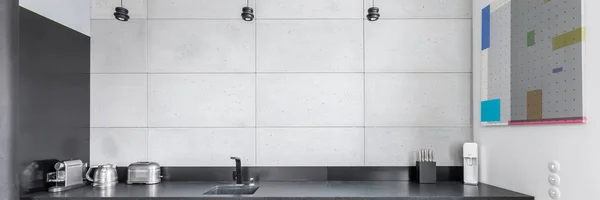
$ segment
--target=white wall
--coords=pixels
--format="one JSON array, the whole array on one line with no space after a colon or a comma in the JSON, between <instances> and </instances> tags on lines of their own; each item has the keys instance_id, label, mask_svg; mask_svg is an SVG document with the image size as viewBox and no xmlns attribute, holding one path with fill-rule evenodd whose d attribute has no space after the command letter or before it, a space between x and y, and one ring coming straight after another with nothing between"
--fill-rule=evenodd
<instances>
[{"instance_id":1,"label":"white wall","mask_svg":"<svg viewBox=\"0 0 600 200\"><path fill-rule=\"evenodd\" d=\"M256 20L251 22L241 21L240 12L246 0L125 0L124 4L131 12L133 19L126 23L113 20L112 9L120 2L115 0L93 0L92 21L91 163L96 164L107 162L125 165L138 160L154 160L166 166L232 166L228 156L241 156L247 166L414 166L414 152L419 148L429 147L437 150L439 166L461 166L461 144L472 140L471 125L471 46L471 1L413 0L378 0L376 5L382 9L382 19L375 22L364 21L364 16L371 0L304 0L300 1L278 0L249 1L256 11Z\"/></svg>"},{"instance_id":2,"label":"white wall","mask_svg":"<svg viewBox=\"0 0 600 200\"><path fill-rule=\"evenodd\" d=\"M600 198L596 191L600 188L598 168L600 162L597 158L597 152L600 152L600 133L600 122L597 121L600 114L600 108L596 102L600 102L600 91L596 88L600 81L596 76L600 73L600 68L596 67L600 62L599 52L600 42L600 23L600 13L594 9L600 8L600 2L593 0L584 0L586 5L584 18L588 19L585 26L587 34L585 50L584 89L585 113L589 123L581 125L546 125L524 126L505 126L485 127L480 125L480 73L481 21L481 10L490 1L473 1L473 106L473 123L475 141L480 144L481 170L481 181L486 183L536 196L536 200L549 200L548 191L550 187L547 178L550 173L547 168L547 162L557 160L562 164L560 170L562 199L567 200L596 199Z\"/></svg>"},{"instance_id":3,"label":"white wall","mask_svg":"<svg viewBox=\"0 0 600 200\"><path fill-rule=\"evenodd\" d=\"M90 0L19 0L20 7L21 6L57 22L63 25L89 36L90 34L90 21L88 20L90 17Z\"/></svg>"}]
</instances>

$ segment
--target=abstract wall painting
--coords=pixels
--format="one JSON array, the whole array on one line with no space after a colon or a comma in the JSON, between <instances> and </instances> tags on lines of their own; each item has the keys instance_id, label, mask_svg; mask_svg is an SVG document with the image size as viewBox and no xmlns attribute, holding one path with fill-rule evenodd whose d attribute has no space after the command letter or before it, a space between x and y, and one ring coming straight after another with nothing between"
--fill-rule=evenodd
<instances>
[{"instance_id":1,"label":"abstract wall painting","mask_svg":"<svg viewBox=\"0 0 600 200\"><path fill-rule=\"evenodd\" d=\"M516 125L541 124L586 123L583 106L583 75L584 65L583 61L585 40L585 28L583 22L583 0L570 0L566 1L550 0L495 0L482 10L482 41L481 54L482 60L481 79L481 122L485 125Z\"/></svg>"}]
</instances>

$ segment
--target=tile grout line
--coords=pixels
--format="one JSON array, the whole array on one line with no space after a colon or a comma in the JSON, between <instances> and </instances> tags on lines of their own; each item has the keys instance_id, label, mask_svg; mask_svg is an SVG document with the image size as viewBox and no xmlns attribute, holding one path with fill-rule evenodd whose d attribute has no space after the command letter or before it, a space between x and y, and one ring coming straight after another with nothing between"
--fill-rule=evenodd
<instances>
[{"instance_id":1,"label":"tile grout line","mask_svg":"<svg viewBox=\"0 0 600 200\"><path fill-rule=\"evenodd\" d=\"M367 113L366 106L366 48L365 21L366 20L362 19L362 42L363 48L362 52L363 56L363 126L366 126L366 117ZM366 127L363 127L363 166L366 166ZM364 15L365 7L365 3L363 0L362 11Z\"/></svg>"},{"instance_id":2,"label":"tile grout line","mask_svg":"<svg viewBox=\"0 0 600 200\"><path fill-rule=\"evenodd\" d=\"M150 36L149 29L148 13L149 9L149 0L145 0L146 4L146 20L145 18L146 26L146 65L147 91L146 102L147 100L146 119L146 158L148 161L150 160L149 153L150 146L149 145L150 130L149 127L149 95L150 91L149 84L149 45L149 34Z\"/></svg>"},{"instance_id":3,"label":"tile grout line","mask_svg":"<svg viewBox=\"0 0 600 200\"><path fill-rule=\"evenodd\" d=\"M241 126L150 126L134 127L136 126L128 127L112 127L108 126L104 127L99 126L91 127L89 128L94 128L98 129L103 128L110 129L130 129L135 128L139 129L143 128L164 129L216 129L220 128L225 129L233 129L258 128L256 129L265 128L270 128L275 129L279 128L302 129L302 128L306 129L315 128L313 129L320 128L324 129L331 128L432 128L430 129L437 128L470 128L474 126L470 125L459 125L451 126L446 126L245 126L247 127Z\"/></svg>"},{"instance_id":4,"label":"tile grout line","mask_svg":"<svg viewBox=\"0 0 600 200\"><path fill-rule=\"evenodd\" d=\"M253 22L254 21L315 21L340 21L353 20L357 21L360 20L364 20L364 18L359 18L254 18ZM395 18L381 18L377 20L389 21L396 20L470 20L473 18L467 17L399 17ZM179 20L190 21L233 21L240 20L237 18L147 18L145 20L154 21L175 21ZM113 19L103 18L91 19L94 20L100 20L104 21L115 20ZM131 21L140 20L144 20L139 18L133 18L129 20Z\"/></svg>"},{"instance_id":5,"label":"tile grout line","mask_svg":"<svg viewBox=\"0 0 600 200\"><path fill-rule=\"evenodd\" d=\"M88 135L88 157L87 164L91 166L92 156L91 158L92 152L92 115L91 111L92 107L92 72L92 63L93 65L92 58L93 55L92 50L92 44L93 46L92 39L92 32L93 22L94 22L90 14L90 35L89 33L90 41L90 47L89 45L90 51L90 58L89 56L90 62L89 71L90 73L88 74L89 78L89 92L88 101L89 99L88 105L89 103L88 112ZM93 5L90 5L90 13L92 13L93 7ZM16 110L19 110L18 106Z\"/></svg>"},{"instance_id":6,"label":"tile grout line","mask_svg":"<svg viewBox=\"0 0 600 200\"><path fill-rule=\"evenodd\" d=\"M258 46L257 37L257 21L254 21L254 52L254 64L255 88L254 86L255 92L255 105L254 110L255 114L254 123L254 151L255 149L254 156L255 156L254 161L254 166L258 166L258 145L257 143L258 139L258 135L257 131L258 131L257 125L258 111L258 75L257 64L258 66L257 59L257 44ZM254 8L256 8L258 3L256 0L253 1L254 5Z\"/></svg>"},{"instance_id":7,"label":"tile grout line","mask_svg":"<svg viewBox=\"0 0 600 200\"><path fill-rule=\"evenodd\" d=\"M358 72L165 72L159 73L151 72L153 73L147 72L125 72L121 73L117 72L111 73L90 73L90 75L121 75L138 74L161 75L218 75L241 74L472 74L472 72L445 72L441 71L435 72L417 72L413 71L407 72L365 72L362 71Z\"/></svg>"}]
</instances>

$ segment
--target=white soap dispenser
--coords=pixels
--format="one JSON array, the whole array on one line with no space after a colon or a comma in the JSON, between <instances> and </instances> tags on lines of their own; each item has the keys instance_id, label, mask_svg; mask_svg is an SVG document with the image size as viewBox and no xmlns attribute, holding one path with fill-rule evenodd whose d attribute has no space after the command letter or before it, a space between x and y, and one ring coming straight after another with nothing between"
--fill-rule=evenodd
<instances>
[{"instance_id":1,"label":"white soap dispenser","mask_svg":"<svg viewBox=\"0 0 600 200\"><path fill-rule=\"evenodd\" d=\"M478 183L478 145L475 143L465 143L463 146L463 159L464 179L464 183L466 184L473 185L477 185Z\"/></svg>"}]
</instances>

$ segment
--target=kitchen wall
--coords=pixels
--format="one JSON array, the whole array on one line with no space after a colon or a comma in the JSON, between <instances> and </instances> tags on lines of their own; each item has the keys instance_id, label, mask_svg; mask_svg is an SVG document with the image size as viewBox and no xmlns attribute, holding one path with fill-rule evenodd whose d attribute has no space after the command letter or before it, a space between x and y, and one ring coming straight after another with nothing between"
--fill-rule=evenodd
<instances>
[{"instance_id":1,"label":"kitchen wall","mask_svg":"<svg viewBox=\"0 0 600 200\"><path fill-rule=\"evenodd\" d=\"M7 105L12 111L10 120L1 120L7 122L12 122L12 138L1 139L2 145L11 148L12 157L10 161L13 167L10 173L13 178L8 179L12 187L7 187L14 195L10 199L18 199L15 195L48 190L44 175L57 160L80 159L85 162L89 160L90 86L90 37L67 25L71 22L77 22L81 24L89 24L89 15L83 10L77 17L63 18L52 15L43 15L50 9L35 3L46 5L46 1L27 1L21 2L15 1L15 7L11 7L9 11L2 11L18 15L18 23L11 28L16 34L11 41L16 47L11 57L16 59L10 73L6 73L6 80L12 80L11 84L5 85L12 87L12 102ZM72 10L78 7L71 5L60 5L73 2L61 1L53 1L52 13L61 13L71 16ZM89 3L79 3L78 9L85 10L89 7Z\"/></svg>"},{"instance_id":2,"label":"kitchen wall","mask_svg":"<svg viewBox=\"0 0 600 200\"><path fill-rule=\"evenodd\" d=\"M420 0L375 0L376 6L381 9L382 18L374 23L363 19L372 2L360 0L251 0L249 5L255 9L256 19L250 22L243 21L239 15L246 2L242 0L124 0L122 5L130 10L130 22L118 22L112 15L120 0L92 0L91 146L91 164L112 163L123 165L144 160L156 161L165 166L231 166L230 156L242 157L244 165L255 166L409 166L415 163L415 149L428 147L437 150L438 166L460 166L462 143L472 141L471 109L471 1Z\"/></svg>"},{"instance_id":3,"label":"kitchen wall","mask_svg":"<svg viewBox=\"0 0 600 200\"><path fill-rule=\"evenodd\" d=\"M586 33L584 64L584 111L588 120L588 124L558 125L510 126L499 126L489 127L480 125L480 107L478 103L473 104L473 113L474 133L475 141L480 144L480 170L482 182L532 195L538 200L551 200L547 193L550 186L548 179L549 172L547 166L548 162L555 160L560 162L560 181L561 199L595 199L599 195L595 193L600 184L596 181L600 179L600 174L596 173L599 162L596 155L600 148L597 144L600 139L600 124L597 120L600 113L600 107L593 102L600 102L600 91L594 88L600 81L593 76L600 74L600 69L595 67L600 61L597 55L600 45L600 38L596 37L600 34L600 21L592 19L599 19L600 13L594 11L600 7L600 1L584 0L584 14ZM491 2L487 1L473 1L473 101L480 102L480 68L481 26L481 9Z\"/></svg>"},{"instance_id":4,"label":"kitchen wall","mask_svg":"<svg viewBox=\"0 0 600 200\"><path fill-rule=\"evenodd\" d=\"M63 160L80 159L85 162L89 161L90 105L90 37L25 8L21 7L19 13L19 60L18 75L14 78L18 81L17 90L16 112L17 128L15 149L16 163L22 193L36 192L40 188L45 189L44 177L38 175L46 173L36 171L43 167L38 164L31 164L35 161L54 159Z\"/></svg>"}]
</instances>

